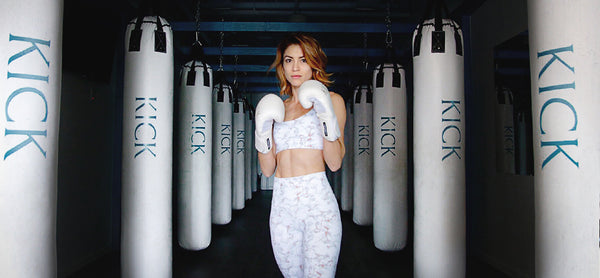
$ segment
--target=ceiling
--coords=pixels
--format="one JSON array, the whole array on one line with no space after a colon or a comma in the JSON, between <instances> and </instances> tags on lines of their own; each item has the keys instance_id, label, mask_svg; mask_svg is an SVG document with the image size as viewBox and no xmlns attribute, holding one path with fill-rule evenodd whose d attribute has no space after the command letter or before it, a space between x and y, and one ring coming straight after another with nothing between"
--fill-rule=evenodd
<instances>
[{"instance_id":1,"label":"ceiling","mask_svg":"<svg viewBox=\"0 0 600 278\"><path fill-rule=\"evenodd\" d=\"M386 34L388 27L391 32L387 37L393 49L396 60L403 64L410 64L411 33L424 15L428 0L354 0L350 1L330 0L267 0L259 1L237 0L112 0L64 0L63 65L65 69L84 74L89 78L101 81L110 80L113 69L121 54L126 23L137 16L142 11L152 9L172 24L175 53L175 64L178 68L191 59L190 52L191 45L196 41L196 32L206 55L206 61L216 70L222 65L228 83L236 82L239 91L247 93L278 92L277 81L273 73L267 74L266 70L274 58L276 45L287 33L301 31L309 33L318 39L329 58L328 71L333 73L337 91L344 90L344 86L352 85L385 58ZM486 0L445 0L446 5L452 18L458 21L465 15L469 15ZM386 26L387 16L391 24Z\"/></svg>"}]
</instances>

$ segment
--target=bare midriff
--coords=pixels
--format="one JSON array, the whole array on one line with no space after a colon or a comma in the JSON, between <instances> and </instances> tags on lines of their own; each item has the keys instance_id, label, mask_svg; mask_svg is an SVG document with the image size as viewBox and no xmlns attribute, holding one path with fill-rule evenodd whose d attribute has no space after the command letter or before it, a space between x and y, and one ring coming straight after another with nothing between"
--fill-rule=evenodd
<instances>
[{"instance_id":1,"label":"bare midriff","mask_svg":"<svg viewBox=\"0 0 600 278\"><path fill-rule=\"evenodd\" d=\"M325 171L325 164L323 156L323 151L318 149L289 149L279 152L276 157L277 163L277 168L275 176L279 178L284 178L300 176Z\"/></svg>"}]
</instances>

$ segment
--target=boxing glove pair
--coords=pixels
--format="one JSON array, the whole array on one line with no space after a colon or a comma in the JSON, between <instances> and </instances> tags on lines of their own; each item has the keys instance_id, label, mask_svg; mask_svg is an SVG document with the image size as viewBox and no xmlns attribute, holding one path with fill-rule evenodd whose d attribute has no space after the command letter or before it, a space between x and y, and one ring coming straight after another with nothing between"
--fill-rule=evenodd
<instances>
[{"instance_id":1,"label":"boxing glove pair","mask_svg":"<svg viewBox=\"0 0 600 278\"><path fill-rule=\"evenodd\" d=\"M323 137L329 141L335 141L341 134L329 92L326 86L320 82L315 80L307 80L298 88L298 96L300 104L306 109L313 107L319 119ZM274 121L279 122L284 121L285 111L285 107L282 100L274 94L268 94L261 99L257 105L255 117L256 122L255 139L255 148L262 153L268 153L273 148L272 127Z\"/></svg>"}]
</instances>

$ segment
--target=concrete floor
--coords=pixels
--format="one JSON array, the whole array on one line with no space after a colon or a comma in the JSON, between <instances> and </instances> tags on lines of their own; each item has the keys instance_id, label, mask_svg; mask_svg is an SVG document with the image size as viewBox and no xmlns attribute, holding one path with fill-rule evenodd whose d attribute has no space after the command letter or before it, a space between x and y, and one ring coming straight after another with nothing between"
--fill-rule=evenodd
<instances>
[{"instance_id":1,"label":"concrete floor","mask_svg":"<svg viewBox=\"0 0 600 278\"><path fill-rule=\"evenodd\" d=\"M271 247L268 225L268 221L272 191L260 191L253 194L253 199L246 201L246 207L242 210L233 212L233 218L230 224L221 226L213 225L211 245L207 249L200 251L187 251L174 244L173 255L173 277L177 278L198 277L282 277L275 262ZM412 241L410 237L407 246L404 250L394 252L384 252L374 248L372 236L372 226L362 227L352 223L352 212L342 212L343 237L336 277L413 277L413 258ZM68 278L112 278L120 276L119 252L117 250L84 267ZM467 258L467 277L505 278L507 276L474 258Z\"/></svg>"}]
</instances>

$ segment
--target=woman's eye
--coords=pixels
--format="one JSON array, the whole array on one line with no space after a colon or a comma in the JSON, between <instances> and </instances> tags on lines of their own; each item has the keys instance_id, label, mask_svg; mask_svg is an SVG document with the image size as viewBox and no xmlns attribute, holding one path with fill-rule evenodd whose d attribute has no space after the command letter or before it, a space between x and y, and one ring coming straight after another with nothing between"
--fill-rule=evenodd
<instances>
[{"instance_id":1,"label":"woman's eye","mask_svg":"<svg viewBox=\"0 0 600 278\"><path fill-rule=\"evenodd\" d=\"M283 61L286 63L290 63L291 61L292 60L288 58Z\"/></svg>"},{"instance_id":2,"label":"woman's eye","mask_svg":"<svg viewBox=\"0 0 600 278\"><path fill-rule=\"evenodd\" d=\"M302 62L305 63L308 61L305 59L301 59Z\"/></svg>"}]
</instances>

